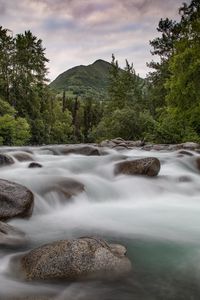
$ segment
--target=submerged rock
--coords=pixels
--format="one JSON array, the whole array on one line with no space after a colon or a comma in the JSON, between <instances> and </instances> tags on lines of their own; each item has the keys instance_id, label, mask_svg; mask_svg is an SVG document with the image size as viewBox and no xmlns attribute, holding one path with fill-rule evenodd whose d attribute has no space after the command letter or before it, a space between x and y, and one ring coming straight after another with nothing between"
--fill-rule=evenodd
<instances>
[{"instance_id":1,"label":"submerged rock","mask_svg":"<svg viewBox=\"0 0 200 300\"><path fill-rule=\"evenodd\" d=\"M21 162L28 161L32 161L34 160L31 154L30 154L26 152L15 152L17 153L13 153L13 155L17 160Z\"/></svg>"},{"instance_id":2,"label":"submerged rock","mask_svg":"<svg viewBox=\"0 0 200 300\"><path fill-rule=\"evenodd\" d=\"M19 246L23 245L26 241L25 235L26 234L21 231L10 225L0 221L0 245L9 246Z\"/></svg>"},{"instance_id":3,"label":"submerged rock","mask_svg":"<svg viewBox=\"0 0 200 300\"><path fill-rule=\"evenodd\" d=\"M185 150L181 150L177 153L179 154L189 156L193 156L193 153L190 152Z\"/></svg>"},{"instance_id":4,"label":"submerged rock","mask_svg":"<svg viewBox=\"0 0 200 300\"><path fill-rule=\"evenodd\" d=\"M100 150L98 148L91 145L67 145L69 146L61 147L60 148L60 153L65 155L72 154L77 154L89 156L97 156L101 155Z\"/></svg>"},{"instance_id":5,"label":"submerged rock","mask_svg":"<svg viewBox=\"0 0 200 300\"><path fill-rule=\"evenodd\" d=\"M82 238L71 240L63 240L48 244L45 245L31 251L22 257L21 261L21 265L27 279L31 280L35 279L36 280L61 279L72 280L92 278L105 278L105 276L114 276L123 274L131 270L131 263L125 255L125 247L117 245L109 245L104 240L88 237Z\"/></svg>"},{"instance_id":6,"label":"submerged rock","mask_svg":"<svg viewBox=\"0 0 200 300\"><path fill-rule=\"evenodd\" d=\"M29 168L42 168L42 165L39 163L35 162L31 162L28 167Z\"/></svg>"},{"instance_id":7,"label":"submerged rock","mask_svg":"<svg viewBox=\"0 0 200 300\"><path fill-rule=\"evenodd\" d=\"M32 192L25 187L16 183L5 180L0 179L0 220L5 220L16 217L27 217L31 215L33 207L33 203L34 199Z\"/></svg>"},{"instance_id":8,"label":"submerged rock","mask_svg":"<svg viewBox=\"0 0 200 300\"><path fill-rule=\"evenodd\" d=\"M61 179L55 179L55 181L54 182L50 182L46 184L42 188L40 191L41 194L44 195L48 193L53 192L61 193L68 199L79 194L84 191L84 185L80 182L74 179L68 178L65 178Z\"/></svg>"},{"instance_id":9,"label":"submerged rock","mask_svg":"<svg viewBox=\"0 0 200 300\"><path fill-rule=\"evenodd\" d=\"M151 157L147 157L149 158L144 158L133 160L126 161L120 162L115 165L114 172L115 175L123 174L130 175L140 175L153 176L157 176L160 170L160 162L157 158Z\"/></svg>"},{"instance_id":10,"label":"submerged rock","mask_svg":"<svg viewBox=\"0 0 200 300\"><path fill-rule=\"evenodd\" d=\"M0 167L3 166L14 164L14 162L13 158L6 154L0 154Z\"/></svg>"},{"instance_id":11,"label":"submerged rock","mask_svg":"<svg viewBox=\"0 0 200 300\"><path fill-rule=\"evenodd\" d=\"M196 165L198 170L200 171L200 158L199 156L196 160Z\"/></svg>"}]
</instances>

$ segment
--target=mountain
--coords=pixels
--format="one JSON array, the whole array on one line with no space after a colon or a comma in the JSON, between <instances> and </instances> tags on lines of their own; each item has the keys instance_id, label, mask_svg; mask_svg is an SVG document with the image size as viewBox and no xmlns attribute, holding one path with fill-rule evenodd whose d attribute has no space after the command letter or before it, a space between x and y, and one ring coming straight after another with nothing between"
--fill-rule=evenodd
<instances>
[{"instance_id":1,"label":"mountain","mask_svg":"<svg viewBox=\"0 0 200 300\"><path fill-rule=\"evenodd\" d=\"M69 93L76 94L85 94L100 95L105 94L108 86L109 80L109 71L111 64L103 60L100 59L91 64L87 66L82 65L74 67L64 72L58 76L55 80L51 82L49 86L54 90L58 92L65 90Z\"/></svg>"}]
</instances>

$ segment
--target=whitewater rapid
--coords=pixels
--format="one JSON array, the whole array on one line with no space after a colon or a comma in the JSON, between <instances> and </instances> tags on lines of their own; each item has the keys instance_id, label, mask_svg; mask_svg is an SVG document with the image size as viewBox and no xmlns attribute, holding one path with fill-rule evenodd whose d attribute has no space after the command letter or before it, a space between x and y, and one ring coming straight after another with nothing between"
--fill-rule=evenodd
<instances>
[{"instance_id":1,"label":"whitewater rapid","mask_svg":"<svg viewBox=\"0 0 200 300\"><path fill-rule=\"evenodd\" d=\"M15 165L0 167L0 178L9 180L24 185L34 193L34 206L33 215L28 219L13 219L7 223L25 232L29 242L26 247L13 250L0 247L0 299L55 299L80 300L99 299L104 300L111 299L115 300L144 299L200 299L200 183L200 173L195 164L197 153L192 152L193 156L179 155L178 151L169 152L145 151L137 149L120 151L108 150L108 154L103 156L63 155L54 155L48 150L44 151L38 147L30 148L33 153L34 160L42 165L42 168L28 169L29 162L20 162L15 159ZM127 256L131 259L133 266L133 275L119 282L83 282L65 283L61 282L47 283L37 283L25 282L11 262L18 255L28 250L52 241L90 235L102 237L109 241L120 242L127 246ZM125 156L129 158L156 157L161 161L161 170L157 177L114 175L114 165ZM75 179L84 184L85 190L70 201L66 200L63 194L52 190L44 195L40 194L41 188L63 178L70 178Z\"/></svg>"}]
</instances>

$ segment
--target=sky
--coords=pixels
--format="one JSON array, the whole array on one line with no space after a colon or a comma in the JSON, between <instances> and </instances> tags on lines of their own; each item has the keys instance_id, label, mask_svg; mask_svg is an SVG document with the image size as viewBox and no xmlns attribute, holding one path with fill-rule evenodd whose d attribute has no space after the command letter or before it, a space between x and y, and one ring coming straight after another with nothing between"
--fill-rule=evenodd
<instances>
[{"instance_id":1,"label":"sky","mask_svg":"<svg viewBox=\"0 0 200 300\"><path fill-rule=\"evenodd\" d=\"M46 56L50 61L48 65L49 71L48 77L51 80L55 79L59 74L76 65L87 65L92 63L98 59L103 59L107 61L111 61L111 56L113 52L119 62L119 66L123 67L126 59L133 64L136 71L141 77L145 77L149 70L146 63L151 61L153 57L150 53L150 49L149 41L158 36L156 29L160 18L179 19L178 13L178 9L182 4L183 0L0 0L0 25L13 31L13 35L29 30L36 36L42 39L43 45L46 49Z\"/></svg>"}]
</instances>

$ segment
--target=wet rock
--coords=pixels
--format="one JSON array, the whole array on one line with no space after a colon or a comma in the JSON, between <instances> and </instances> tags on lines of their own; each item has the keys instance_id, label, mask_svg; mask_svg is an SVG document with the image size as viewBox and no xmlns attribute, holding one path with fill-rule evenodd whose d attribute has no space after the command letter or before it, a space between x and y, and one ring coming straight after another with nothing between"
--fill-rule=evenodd
<instances>
[{"instance_id":1,"label":"wet rock","mask_svg":"<svg viewBox=\"0 0 200 300\"><path fill-rule=\"evenodd\" d=\"M179 154L189 156L193 156L193 153L190 152L185 150L182 150L177 153Z\"/></svg>"},{"instance_id":2,"label":"wet rock","mask_svg":"<svg viewBox=\"0 0 200 300\"><path fill-rule=\"evenodd\" d=\"M196 143L188 142L187 143L177 144L147 144L142 147L143 150L149 151L153 150L158 151L177 151L183 149L195 151L200 148L200 145Z\"/></svg>"},{"instance_id":3,"label":"wet rock","mask_svg":"<svg viewBox=\"0 0 200 300\"><path fill-rule=\"evenodd\" d=\"M116 251L114 245L109 245L103 240L96 238L87 237L71 240L63 240L42 246L29 252L22 257L21 262L22 269L25 273L25 277L29 280L38 280L61 279L72 280L92 278L105 278L105 276L117 276L129 272L131 269L131 264L128 258L124 254L125 250L119 249L119 245L117 245L118 249Z\"/></svg>"},{"instance_id":4,"label":"wet rock","mask_svg":"<svg viewBox=\"0 0 200 300\"><path fill-rule=\"evenodd\" d=\"M118 144L125 143L125 140L119 137L111 140L114 144Z\"/></svg>"},{"instance_id":5,"label":"wet rock","mask_svg":"<svg viewBox=\"0 0 200 300\"><path fill-rule=\"evenodd\" d=\"M185 142L187 143L182 143L181 145L183 149L192 150L194 150L200 148L200 144L192 142Z\"/></svg>"},{"instance_id":6,"label":"wet rock","mask_svg":"<svg viewBox=\"0 0 200 300\"><path fill-rule=\"evenodd\" d=\"M39 163L35 162L31 162L28 167L29 168L42 168L42 165Z\"/></svg>"},{"instance_id":7,"label":"wet rock","mask_svg":"<svg viewBox=\"0 0 200 300\"><path fill-rule=\"evenodd\" d=\"M143 147L145 144L145 142L141 140L137 140L139 141L126 141L127 146L132 148L139 147Z\"/></svg>"},{"instance_id":8,"label":"wet rock","mask_svg":"<svg viewBox=\"0 0 200 300\"><path fill-rule=\"evenodd\" d=\"M153 145L151 144L147 144L143 146L142 149L143 150L147 151L151 151L153 149Z\"/></svg>"},{"instance_id":9,"label":"wet rock","mask_svg":"<svg viewBox=\"0 0 200 300\"><path fill-rule=\"evenodd\" d=\"M126 144L127 143L120 143L116 144L113 148L115 149L117 147L129 148L128 147Z\"/></svg>"},{"instance_id":10,"label":"wet rock","mask_svg":"<svg viewBox=\"0 0 200 300\"><path fill-rule=\"evenodd\" d=\"M185 175L181 176L178 178L179 183L180 182L184 182L182 183L188 182L192 182L192 178L188 176L183 176Z\"/></svg>"},{"instance_id":11,"label":"wet rock","mask_svg":"<svg viewBox=\"0 0 200 300\"><path fill-rule=\"evenodd\" d=\"M139 141L135 141L127 140L129 141L124 140L121 138L117 138L115 139L109 140L105 140L100 143L99 145L100 147L104 147L113 148L117 150L121 150L123 149L122 147L129 149L140 147L144 146L144 141L138 140Z\"/></svg>"},{"instance_id":12,"label":"wet rock","mask_svg":"<svg viewBox=\"0 0 200 300\"><path fill-rule=\"evenodd\" d=\"M123 174L130 175L140 175L153 176L157 176L160 170L160 162L157 158L151 157L147 157L149 158L144 158L133 160L126 161L120 162L115 165L114 172L115 175Z\"/></svg>"},{"instance_id":13,"label":"wet rock","mask_svg":"<svg viewBox=\"0 0 200 300\"><path fill-rule=\"evenodd\" d=\"M16 217L27 217L31 215L33 207L33 203L34 199L32 192L25 187L16 183L15 183L5 180L0 179L0 220L5 220Z\"/></svg>"},{"instance_id":14,"label":"wet rock","mask_svg":"<svg viewBox=\"0 0 200 300\"><path fill-rule=\"evenodd\" d=\"M65 179L56 180L53 182L49 182L49 186L47 183L45 186L43 186L40 192L43 196L44 195L51 192L55 192L62 193L65 197L65 198L69 199L79 194L84 191L84 185L80 182L74 179L68 178L63 178Z\"/></svg>"},{"instance_id":15,"label":"wet rock","mask_svg":"<svg viewBox=\"0 0 200 300\"><path fill-rule=\"evenodd\" d=\"M60 146L60 150L59 148L60 153L65 155L72 154L77 154L89 156L97 156L101 155L100 150L96 147L89 145L67 145L69 146L61 147Z\"/></svg>"},{"instance_id":16,"label":"wet rock","mask_svg":"<svg viewBox=\"0 0 200 300\"><path fill-rule=\"evenodd\" d=\"M0 154L0 168L1 166L5 166L9 165L14 164L14 162L13 158L6 154Z\"/></svg>"},{"instance_id":17,"label":"wet rock","mask_svg":"<svg viewBox=\"0 0 200 300\"><path fill-rule=\"evenodd\" d=\"M24 244L25 244L26 240L25 233L24 233L21 231L10 225L0 221L0 245L7 246L20 246Z\"/></svg>"},{"instance_id":18,"label":"wet rock","mask_svg":"<svg viewBox=\"0 0 200 300\"><path fill-rule=\"evenodd\" d=\"M30 154L26 152L17 152L13 154L13 155L17 160L21 162L28 161L32 161L34 160L31 154Z\"/></svg>"},{"instance_id":19,"label":"wet rock","mask_svg":"<svg viewBox=\"0 0 200 300\"><path fill-rule=\"evenodd\" d=\"M99 145L101 147L105 147L112 148L116 146L117 145L113 142L108 140L104 140L106 141L102 141Z\"/></svg>"},{"instance_id":20,"label":"wet rock","mask_svg":"<svg viewBox=\"0 0 200 300\"><path fill-rule=\"evenodd\" d=\"M198 170L200 171L200 158L199 156L196 160L196 165Z\"/></svg>"}]
</instances>

